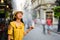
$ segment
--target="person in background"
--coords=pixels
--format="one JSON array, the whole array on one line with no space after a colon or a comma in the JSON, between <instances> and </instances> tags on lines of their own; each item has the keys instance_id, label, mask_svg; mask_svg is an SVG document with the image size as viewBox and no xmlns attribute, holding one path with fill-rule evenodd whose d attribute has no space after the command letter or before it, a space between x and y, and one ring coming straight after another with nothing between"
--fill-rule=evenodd
<instances>
[{"instance_id":1,"label":"person in background","mask_svg":"<svg viewBox=\"0 0 60 40\"><path fill-rule=\"evenodd\" d=\"M43 27L43 32L45 35L45 23L46 23L44 19L42 17L41 22L41 23Z\"/></svg>"},{"instance_id":2,"label":"person in background","mask_svg":"<svg viewBox=\"0 0 60 40\"><path fill-rule=\"evenodd\" d=\"M47 30L48 34L50 34L52 23L52 19L48 17L46 21L47 26Z\"/></svg>"},{"instance_id":3,"label":"person in background","mask_svg":"<svg viewBox=\"0 0 60 40\"><path fill-rule=\"evenodd\" d=\"M23 14L23 12L22 11L18 11L14 13L14 18L12 22L10 22L10 24L8 28L8 40L23 40L23 38L26 34L27 36L27 32L28 33L32 30L31 26L25 33L24 31L25 25L22 18Z\"/></svg>"}]
</instances>

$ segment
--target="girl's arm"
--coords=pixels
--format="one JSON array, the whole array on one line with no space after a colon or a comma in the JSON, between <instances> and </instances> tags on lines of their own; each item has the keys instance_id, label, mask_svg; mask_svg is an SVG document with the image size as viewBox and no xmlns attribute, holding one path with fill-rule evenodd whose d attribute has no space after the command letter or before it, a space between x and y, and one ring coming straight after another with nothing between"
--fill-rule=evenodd
<instances>
[{"instance_id":1,"label":"girl's arm","mask_svg":"<svg viewBox=\"0 0 60 40\"><path fill-rule=\"evenodd\" d=\"M10 35L8 35L8 40L10 40Z\"/></svg>"},{"instance_id":2,"label":"girl's arm","mask_svg":"<svg viewBox=\"0 0 60 40\"><path fill-rule=\"evenodd\" d=\"M35 28L31 27L24 33L24 36L28 34L32 29L33 29Z\"/></svg>"},{"instance_id":3,"label":"girl's arm","mask_svg":"<svg viewBox=\"0 0 60 40\"><path fill-rule=\"evenodd\" d=\"M8 27L8 40L12 39L10 37L12 33L12 28L10 24Z\"/></svg>"}]
</instances>

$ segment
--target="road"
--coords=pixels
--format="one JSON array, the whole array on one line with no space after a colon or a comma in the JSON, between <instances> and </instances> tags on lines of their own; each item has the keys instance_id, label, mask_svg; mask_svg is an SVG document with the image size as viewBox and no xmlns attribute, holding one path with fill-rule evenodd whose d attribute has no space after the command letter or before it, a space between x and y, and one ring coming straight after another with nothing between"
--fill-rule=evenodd
<instances>
[{"instance_id":1,"label":"road","mask_svg":"<svg viewBox=\"0 0 60 40\"><path fill-rule=\"evenodd\" d=\"M24 37L24 40L60 40L60 35L56 33L52 32L51 33L50 35L46 34L47 35L43 34L43 30L42 32L43 29L41 25L35 25L37 26Z\"/></svg>"}]
</instances>

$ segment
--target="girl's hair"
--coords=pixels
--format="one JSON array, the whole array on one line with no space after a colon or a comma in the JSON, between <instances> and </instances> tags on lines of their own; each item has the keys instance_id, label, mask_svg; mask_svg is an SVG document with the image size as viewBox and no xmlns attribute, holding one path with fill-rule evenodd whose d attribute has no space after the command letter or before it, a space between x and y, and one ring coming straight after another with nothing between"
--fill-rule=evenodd
<instances>
[{"instance_id":1,"label":"girl's hair","mask_svg":"<svg viewBox=\"0 0 60 40\"><path fill-rule=\"evenodd\" d=\"M23 12L22 11L18 11L14 13L14 16L13 21L16 21L16 17L15 16L19 13L21 13L23 16ZM23 23L24 23L23 20L24 19L19 20Z\"/></svg>"}]
</instances>

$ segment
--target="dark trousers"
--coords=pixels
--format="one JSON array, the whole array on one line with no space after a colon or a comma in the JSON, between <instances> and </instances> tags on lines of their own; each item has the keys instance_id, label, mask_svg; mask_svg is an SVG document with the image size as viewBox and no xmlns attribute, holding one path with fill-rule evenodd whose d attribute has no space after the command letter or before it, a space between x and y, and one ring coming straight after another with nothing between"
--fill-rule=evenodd
<instances>
[{"instance_id":1,"label":"dark trousers","mask_svg":"<svg viewBox=\"0 0 60 40\"><path fill-rule=\"evenodd\" d=\"M58 30L56 31L60 32L60 24L58 24Z\"/></svg>"},{"instance_id":2,"label":"dark trousers","mask_svg":"<svg viewBox=\"0 0 60 40\"><path fill-rule=\"evenodd\" d=\"M45 35L45 24L42 24L43 28L43 32Z\"/></svg>"}]
</instances>

